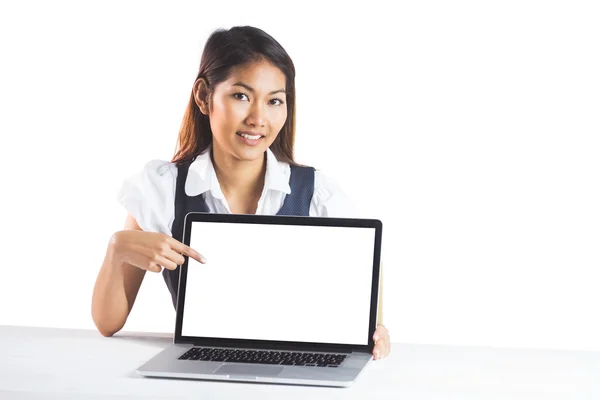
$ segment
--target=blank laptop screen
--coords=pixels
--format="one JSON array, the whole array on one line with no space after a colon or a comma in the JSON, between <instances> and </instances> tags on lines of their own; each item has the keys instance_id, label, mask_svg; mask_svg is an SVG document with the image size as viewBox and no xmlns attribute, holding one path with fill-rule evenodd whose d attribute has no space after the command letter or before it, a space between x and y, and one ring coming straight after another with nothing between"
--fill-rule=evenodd
<instances>
[{"instance_id":1,"label":"blank laptop screen","mask_svg":"<svg viewBox=\"0 0 600 400\"><path fill-rule=\"evenodd\" d=\"M181 336L325 343L367 345L370 310L375 236L375 228L257 224L194 221L191 226L190 246L207 258L208 264L201 264L189 257Z\"/></svg>"}]
</instances>

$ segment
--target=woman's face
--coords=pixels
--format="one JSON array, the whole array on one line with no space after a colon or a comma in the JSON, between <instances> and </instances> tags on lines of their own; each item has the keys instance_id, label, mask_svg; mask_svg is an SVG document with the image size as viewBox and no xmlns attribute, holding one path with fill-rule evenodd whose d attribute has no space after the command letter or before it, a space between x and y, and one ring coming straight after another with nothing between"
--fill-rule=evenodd
<instances>
[{"instance_id":1,"label":"woman's face","mask_svg":"<svg viewBox=\"0 0 600 400\"><path fill-rule=\"evenodd\" d=\"M263 157L266 150L274 141L285 123L287 117L286 92L286 78L280 69L265 61L260 61L235 67L230 72L229 78L215 87L210 100L212 104L209 113L210 124L213 135L213 149L222 153L228 158L232 157L237 160L244 161L252 161ZM201 111L206 114L205 110L201 106Z\"/></svg>"}]
</instances>

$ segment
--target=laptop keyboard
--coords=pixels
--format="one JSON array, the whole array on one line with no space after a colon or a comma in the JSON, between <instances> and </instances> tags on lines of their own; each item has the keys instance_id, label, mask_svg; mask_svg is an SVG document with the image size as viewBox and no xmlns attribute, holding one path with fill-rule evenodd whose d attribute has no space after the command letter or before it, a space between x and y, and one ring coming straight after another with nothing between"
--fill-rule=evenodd
<instances>
[{"instance_id":1,"label":"laptop keyboard","mask_svg":"<svg viewBox=\"0 0 600 400\"><path fill-rule=\"evenodd\" d=\"M342 363L347 356L343 354L327 353L312 353L281 351L272 351L233 349L211 348L198 348L194 347L189 350L178 359L183 360L193 360L244 363L283 365L327 367L337 367Z\"/></svg>"}]
</instances>

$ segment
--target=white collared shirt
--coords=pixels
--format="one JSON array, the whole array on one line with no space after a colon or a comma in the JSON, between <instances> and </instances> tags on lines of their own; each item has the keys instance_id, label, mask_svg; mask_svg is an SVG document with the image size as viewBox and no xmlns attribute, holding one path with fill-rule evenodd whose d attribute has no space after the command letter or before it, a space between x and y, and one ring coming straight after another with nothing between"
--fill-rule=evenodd
<instances>
[{"instance_id":1,"label":"white collared shirt","mask_svg":"<svg viewBox=\"0 0 600 400\"><path fill-rule=\"evenodd\" d=\"M118 201L135 219L144 231L158 232L170 235L174 218L174 209L177 169L174 163L162 160L152 160L146 164L142 170L124 181L118 193ZM210 148L195 159L190 165L185 184L185 191L188 196L202 195L211 213L232 213L218 181L210 156ZM317 170L315 174L315 187L309 210L309 216L359 218L358 212L349 198L332 179L327 177ZM291 191L289 183L290 173L290 165L277 160L271 150L267 148L267 161L264 188L258 203L256 214L267 215L275 215L283 205L285 198Z\"/></svg>"}]
</instances>

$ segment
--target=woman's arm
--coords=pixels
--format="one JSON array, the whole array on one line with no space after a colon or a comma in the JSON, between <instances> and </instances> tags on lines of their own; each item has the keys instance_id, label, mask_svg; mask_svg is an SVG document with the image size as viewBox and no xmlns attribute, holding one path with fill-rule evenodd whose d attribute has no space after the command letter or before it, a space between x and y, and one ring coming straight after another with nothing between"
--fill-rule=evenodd
<instances>
[{"instance_id":1,"label":"woman's arm","mask_svg":"<svg viewBox=\"0 0 600 400\"><path fill-rule=\"evenodd\" d=\"M97 278L94 288L92 302L92 318L99 332L104 336L110 336L122 329L131 311L146 271L124 262L119 261L115 255L115 236L114 234L109 243L104 261ZM133 216L127 215L124 230L142 230Z\"/></svg>"}]
</instances>

